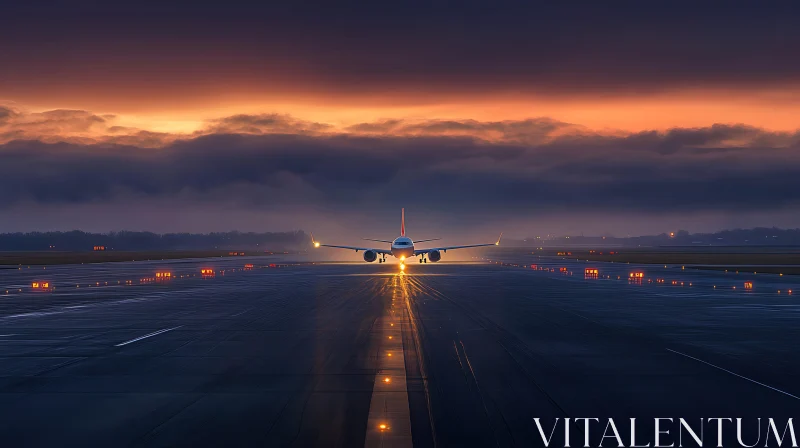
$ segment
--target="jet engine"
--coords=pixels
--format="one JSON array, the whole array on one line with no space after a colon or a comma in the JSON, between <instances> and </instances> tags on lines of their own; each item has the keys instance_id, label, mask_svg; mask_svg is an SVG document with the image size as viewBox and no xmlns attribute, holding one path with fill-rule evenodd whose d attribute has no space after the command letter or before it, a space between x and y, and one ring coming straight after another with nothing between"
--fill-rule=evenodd
<instances>
[{"instance_id":1,"label":"jet engine","mask_svg":"<svg viewBox=\"0 0 800 448\"><path fill-rule=\"evenodd\" d=\"M428 253L428 259L432 262L437 262L441 260L441 252L438 250L433 250L429 252Z\"/></svg>"},{"instance_id":2,"label":"jet engine","mask_svg":"<svg viewBox=\"0 0 800 448\"><path fill-rule=\"evenodd\" d=\"M366 262L374 262L377 258L377 254L375 251L371 250L366 250L364 253L363 257Z\"/></svg>"}]
</instances>

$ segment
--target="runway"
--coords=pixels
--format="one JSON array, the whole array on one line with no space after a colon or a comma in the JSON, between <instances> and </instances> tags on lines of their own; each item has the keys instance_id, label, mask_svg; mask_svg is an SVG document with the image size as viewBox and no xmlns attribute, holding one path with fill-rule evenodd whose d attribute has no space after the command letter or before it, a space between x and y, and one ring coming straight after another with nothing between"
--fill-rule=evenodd
<instances>
[{"instance_id":1,"label":"runway","mask_svg":"<svg viewBox=\"0 0 800 448\"><path fill-rule=\"evenodd\" d=\"M691 289L638 285L530 270L530 259L520 256L491 263L410 265L404 275L392 264L301 264L241 271L242 260L219 262L216 268L230 270L209 280L188 276L206 261L170 262L174 272L187 271L187 277L160 284L124 285L126 277L139 278L162 266L144 262L55 268L46 276L61 285L51 292L37 293L26 290L31 279L45 277L44 272L2 270L0 278L7 287L18 286L24 291L0 297L0 441L3 446L543 446L534 417L551 429L555 418L642 419L642 445L654 417L684 418L689 421L712 417L796 419L800 408L799 305L795 296L774 293L775 288L791 288L792 279L762 276L754 293L734 292L730 286L741 282L717 272L670 270L668 275L694 285ZM624 275L632 267L597 264L605 272ZM755 440L755 426L744 430L746 441ZM565 266L561 260L539 260L538 264ZM592 432L592 446L596 446L603 426ZM571 262L569 270L582 273L583 264ZM582 433L575 432L573 446L582 446ZM75 286L103 281L111 285ZM709 447L717 441L706 433Z\"/></svg>"}]
</instances>

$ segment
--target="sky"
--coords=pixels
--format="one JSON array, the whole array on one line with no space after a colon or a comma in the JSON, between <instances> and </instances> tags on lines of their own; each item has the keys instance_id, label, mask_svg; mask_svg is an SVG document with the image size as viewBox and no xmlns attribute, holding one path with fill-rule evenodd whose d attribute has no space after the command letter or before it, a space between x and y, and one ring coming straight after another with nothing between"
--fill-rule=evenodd
<instances>
[{"instance_id":1,"label":"sky","mask_svg":"<svg viewBox=\"0 0 800 448\"><path fill-rule=\"evenodd\" d=\"M458 2L282 3L196 2L166 6L153 2L35 2L6 6L0 24L0 232L37 230L272 231L301 229L340 238L387 238L399 232L399 208L407 208L409 232L417 237L494 237L501 230L516 237L552 234L632 235L759 226L798 227L800 80L800 5L796 2L574 2Z\"/></svg>"}]
</instances>

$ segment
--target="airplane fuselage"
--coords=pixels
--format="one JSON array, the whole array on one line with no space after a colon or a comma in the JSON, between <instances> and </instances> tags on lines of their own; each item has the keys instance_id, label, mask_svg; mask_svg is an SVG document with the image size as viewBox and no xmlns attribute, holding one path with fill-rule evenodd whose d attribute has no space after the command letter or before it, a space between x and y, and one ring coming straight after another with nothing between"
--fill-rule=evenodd
<instances>
[{"instance_id":1,"label":"airplane fuselage","mask_svg":"<svg viewBox=\"0 0 800 448\"><path fill-rule=\"evenodd\" d=\"M414 254L414 245L412 240L408 237L404 236L400 236L393 241L391 245L391 252L393 256L397 258L404 259L411 258Z\"/></svg>"}]
</instances>

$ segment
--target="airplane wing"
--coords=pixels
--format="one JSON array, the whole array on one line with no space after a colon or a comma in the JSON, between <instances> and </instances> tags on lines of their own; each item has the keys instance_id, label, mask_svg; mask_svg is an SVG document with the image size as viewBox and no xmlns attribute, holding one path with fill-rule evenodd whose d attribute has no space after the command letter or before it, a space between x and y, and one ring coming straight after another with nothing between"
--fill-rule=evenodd
<instances>
[{"instance_id":1,"label":"airplane wing","mask_svg":"<svg viewBox=\"0 0 800 448\"><path fill-rule=\"evenodd\" d=\"M415 240L414 242L415 244L420 243L434 241L440 240L442 238L433 238L431 239L419 240Z\"/></svg>"},{"instance_id":2,"label":"airplane wing","mask_svg":"<svg viewBox=\"0 0 800 448\"><path fill-rule=\"evenodd\" d=\"M414 251L414 255L426 254L432 251L438 251L445 252L448 250L469 248L491 246L499 246L500 240L502 237L502 232L499 239L494 243L490 243L470 245L451 246L422 249L418 249Z\"/></svg>"},{"instance_id":3,"label":"airplane wing","mask_svg":"<svg viewBox=\"0 0 800 448\"><path fill-rule=\"evenodd\" d=\"M313 247L325 247L345 249L353 250L357 252L370 250L375 252L381 254L391 255L391 251L387 249L368 248L360 247L349 246L329 245L325 244L315 243Z\"/></svg>"},{"instance_id":4,"label":"airplane wing","mask_svg":"<svg viewBox=\"0 0 800 448\"><path fill-rule=\"evenodd\" d=\"M387 249L367 248L363 247L347 246L334 245L322 244L314 239L312 233L312 244L315 248L322 247L327 247L344 249L353 250L357 252L370 250L375 252L379 254L391 255L391 250Z\"/></svg>"},{"instance_id":5,"label":"airplane wing","mask_svg":"<svg viewBox=\"0 0 800 448\"><path fill-rule=\"evenodd\" d=\"M385 243L392 244L392 241L375 239L363 238L362 239L362 240L369 241L377 242L381 242Z\"/></svg>"}]
</instances>

